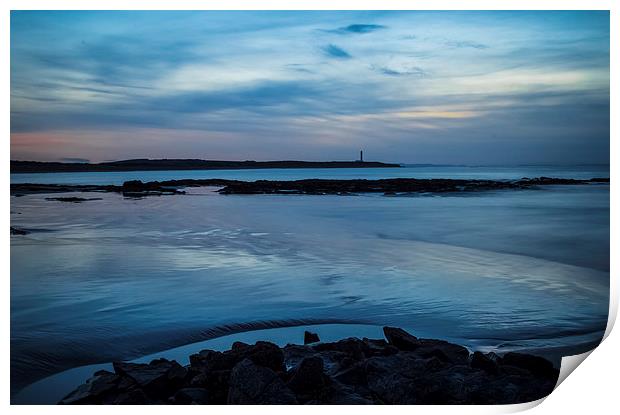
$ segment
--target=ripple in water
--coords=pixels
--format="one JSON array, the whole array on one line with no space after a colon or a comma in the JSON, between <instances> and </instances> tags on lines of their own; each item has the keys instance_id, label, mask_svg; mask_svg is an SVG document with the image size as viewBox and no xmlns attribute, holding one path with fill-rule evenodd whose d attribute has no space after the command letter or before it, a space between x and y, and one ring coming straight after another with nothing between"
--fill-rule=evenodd
<instances>
[{"instance_id":1,"label":"ripple in water","mask_svg":"<svg viewBox=\"0 0 620 415\"><path fill-rule=\"evenodd\" d=\"M12 393L40 378L77 366L128 359L246 329L323 322L347 322L399 326L424 336L441 338L485 350L572 347L588 347L601 338L606 325L609 295L609 186L561 186L538 191L489 192L470 197L385 198L378 196L222 196L201 188L196 195L125 200L116 194L102 194L103 200L80 204L59 204L45 200L45 194L11 198L11 225L21 228L50 230L11 238L11 373Z\"/></svg>"}]
</instances>

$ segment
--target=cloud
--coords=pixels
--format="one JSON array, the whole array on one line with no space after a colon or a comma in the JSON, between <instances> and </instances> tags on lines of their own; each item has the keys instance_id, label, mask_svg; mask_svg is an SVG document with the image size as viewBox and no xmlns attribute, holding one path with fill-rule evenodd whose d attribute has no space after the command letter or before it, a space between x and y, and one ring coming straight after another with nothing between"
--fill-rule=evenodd
<instances>
[{"instance_id":1,"label":"cloud","mask_svg":"<svg viewBox=\"0 0 620 415\"><path fill-rule=\"evenodd\" d=\"M315 71L307 68L306 65L302 64L286 64L285 67L286 68L292 71L309 74L314 74L317 72Z\"/></svg>"},{"instance_id":2,"label":"cloud","mask_svg":"<svg viewBox=\"0 0 620 415\"><path fill-rule=\"evenodd\" d=\"M448 41L447 40L446 45L455 48L468 48L481 49L485 49L489 48L489 46L485 44L475 42L471 41Z\"/></svg>"},{"instance_id":3,"label":"cloud","mask_svg":"<svg viewBox=\"0 0 620 415\"><path fill-rule=\"evenodd\" d=\"M337 148L349 155L351 148L368 148L384 160L413 161L418 160L492 162L504 152L488 153L487 148L519 148L518 161L555 160L608 160L609 128L609 21L607 12L535 13L487 12L365 12L83 12L24 12L11 15L11 150L19 158L81 158L95 160L146 156L170 157L191 154L199 143L209 157L235 156L242 149L246 158L273 157L338 157ZM524 137L551 149L568 136L572 145L563 156L538 152ZM191 135L183 154L177 147L184 134ZM589 143L599 156L582 157ZM464 151L444 152L448 143ZM354 24L350 22L380 22L386 24ZM26 141L36 135L40 141Z\"/></svg>"},{"instance_id":4,"label":"cloud","mask_svg":"<svg viewBox=\"0 0 620 415\"><path fill-rule=\"evenodd\" d=\"M381 29L385 29L387 27L383 25L371 24L351 24L351 25L333 30L330 30L329 32L341 34L363 34L373 32Z\"/></svg>"},{"instance_id":5,"label":"cloud","mask_svg":"<svg viewBox=\"0 0 620 415\"><path fill-rule=\"evenodd\" d=\"M390 76L407 76L424 77L428 76L428 73L420 67L413 66L402 70L399 70L383 66L381 67L371 66L371 69L380 73Z\"/></svg>"},{"instance_id":6,"label":"cloud","mask_svg":"<svg viewBox=\"0 0 620 415\"><path fill-rule=\"evenodd\" d=\"M353 57L348 53L348 52L341 48L333 44L329 44L329 45L322 48L323 51L327 56L340 59L349 59Z\"/></svg>"}]
</instances>

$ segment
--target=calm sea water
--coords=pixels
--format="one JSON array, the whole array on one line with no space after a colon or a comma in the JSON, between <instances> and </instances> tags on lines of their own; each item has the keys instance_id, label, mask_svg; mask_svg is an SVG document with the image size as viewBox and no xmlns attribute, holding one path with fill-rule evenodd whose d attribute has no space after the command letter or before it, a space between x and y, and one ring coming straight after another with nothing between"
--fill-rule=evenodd
<instances>
[{"instance_id":1,"label":"calm sea water","mask_svg":"<svg viewBox=\"0 0 620 415\"><path fill-rule=\"evenodd\" d=\"M239 180L297 180L310 178L333 179L378 179L403 177L426 178L492 179L502 180L544 176L564 178L587 179L595 177L609 177L609 165L559 166L425 166L405 165L400 168L361 168L301 169L215 170L159 171L113 172L53 173L11 174L11 183L52 183L75 184L114 184L119 185L128 180L157 181L185 178L203 179L216 178Z\"/></svg>"},{"instance_id":2,"label":"calm sea water","mask_svg":"<svg viewBox=\"0 0 620 415\"><path fill-rule=\"evenodd\" d=\"M400 326L416 334L455 341L476 349L518 350L563 347L586 349L602 337L607 319L609 292L609 185L604 185L553 186L538 190L484 192L468 195L400 197L377 196L219 195L211 188L194 188L186 195L126 199L110 193L76 195L103 199L76 204L48 201L43 194L11 198L11 225L33 231L27 236L11 236L11 392L46 376L77 366L134 358L205 339L246 323L268 322L275 326L306 322L332 322ZM246 179L270 178L289 179L316 177L428 177L513 178L541 176L586 178L610 176L607 167L438 168L152 172L11 175L11 182L116 183L135 178L143 180L214 177Z\"/></svg>"}]
</instances>

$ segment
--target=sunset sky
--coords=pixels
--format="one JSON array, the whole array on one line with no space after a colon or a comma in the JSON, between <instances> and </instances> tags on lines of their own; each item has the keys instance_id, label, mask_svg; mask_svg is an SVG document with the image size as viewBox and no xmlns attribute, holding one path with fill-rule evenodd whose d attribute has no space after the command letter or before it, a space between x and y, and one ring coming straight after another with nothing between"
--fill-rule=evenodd
<instances>
[{"instance_id":1,"label":"sunset sky","mask_svg":"<svg viewBox=\"0 0 620 415\"><path fill-rule=\"evenodd\" d=\"M142 12L11 12L11 159L61 161L98 161L137 158L194 158L236 160L354 160L363 148L368 160L409 163L496 164L543 163L609 163L609 12Z\"/></svg>"}]
</instances>

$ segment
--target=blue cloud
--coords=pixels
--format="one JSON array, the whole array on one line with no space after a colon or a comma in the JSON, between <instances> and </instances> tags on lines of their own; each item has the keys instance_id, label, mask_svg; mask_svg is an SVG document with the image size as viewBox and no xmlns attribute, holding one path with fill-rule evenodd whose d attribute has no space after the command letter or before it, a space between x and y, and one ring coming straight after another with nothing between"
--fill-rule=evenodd
<instances>
[{"instance_id":1,"label":"blue cloud","mask_svg":"<svg viewBox=\"0 0 620 415\"><path fill-rule=\"evenodd\" d=\"M323 51L327 56L340 59L349 59L353 57L348 53L348 52L341 48L333 44L330 44L322 48Z\"/></svg>"},{"instance_id":2,"label":"blue cloud","mask_svg":"<svg viewBox=\"0 0 620 415\"><path fill-rule=\"evenodd\" d=\"M65 150L36 147L29 153L19 153L31 141L19 139L21 132L39 135L73 133L72 152L55 156L90 159L121 158L127 146L160 152L161 157L177 156L175 138L189 132L206 137L212 132L236 138L235 144L216 143L230 153L255 145L274 157L296 157L300 151L320 157L340 147L350 153L350 146L379 149L385 160L410 161L427 157L441 163L447 145L464 150L452 157L478 162L503 156L501 151L491 153L491 148L517 149L520 163L548 158L550 162L567 160L608 161L609 131L609 12L319 12L11 12L11 150L16 158ZM544 153L527 148L528 137L536 137L541 147L552 149L565 137L571 137L563 153ZM422 120L426 108L476 115ZM101 144L86 136L95 131L98 137L108 136L115 155L94 152ZM130 143L112 138L120 130L136 136ZM165 130L161 135L171 137L154 142L145 130ZM416 107L424 107L413 120L389 115L416 113ZM411 145L411 137L428 137L427 144ZM379 22L383 24L353 24L349 22ZM161 27L175 27L164 33Z\"/></svg>"},{"instance_id":3,"label":"blue cloud","mask_svg":"<svg viewBox=\"0 0 620 415\"><path fill-rule=\"evenodd\" d=\"M388 76L409 76L424 77L428 76L428 73L420 67L413 66L403 70L398 70L387 67L381 67L371 66L371 69Z\"/></svg>"},{"instance_id":4,"label":"blue cloud","mask_svg":"<svg viewBox=\"0 0 620 415\"><path fill-rule=\"evenodd\" d=\"M445 45L456 48L466 48L481 49L485 49L489 48L489 46L485 44L471 41L447 41Z\"/></svg>"},{"instance_id":5,"label":"blue cloud","mask_svg":"<svg viewBox=\"0 0 620 415\"><path fill-rule=\"evenodd\" d=\"M387 27L383 25L371 24L353 24L333 30L330 30L330 32L342 34L363 34L373 32L381 29L385 29Z\"/></svg>"}]
</instances>

